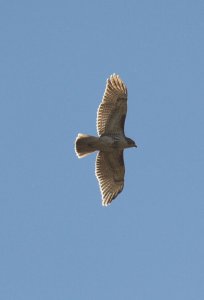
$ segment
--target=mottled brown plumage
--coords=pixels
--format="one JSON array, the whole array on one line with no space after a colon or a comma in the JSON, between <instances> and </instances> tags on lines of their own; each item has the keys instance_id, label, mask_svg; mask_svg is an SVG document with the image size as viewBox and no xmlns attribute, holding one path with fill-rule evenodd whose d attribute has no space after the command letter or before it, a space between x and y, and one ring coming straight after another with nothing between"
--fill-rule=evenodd
<instances>
[{"instance_id":1,"label":"mottled brown plumage","mask_svg":"<svg viewBox=\"0 0 204 300\"><path fill-rule=\"evenodd\" d=\"M98 180L102 196L102 203L105 207L112 202L122 190L124 186L124 179L125 169L123 155L123 151L125 148L136 147L135 141L125 137L124 128L125 121L127 110L127 89L125 85L118 75L112 74L107 81L106 87L102 101L98 108L97 117L97 127L98 137L81 134L78 135L75 144L75 149L76 153L79 158L83 157L95 151L99 151L96 160L95 173Z\"/></svg>"}]
</instances>

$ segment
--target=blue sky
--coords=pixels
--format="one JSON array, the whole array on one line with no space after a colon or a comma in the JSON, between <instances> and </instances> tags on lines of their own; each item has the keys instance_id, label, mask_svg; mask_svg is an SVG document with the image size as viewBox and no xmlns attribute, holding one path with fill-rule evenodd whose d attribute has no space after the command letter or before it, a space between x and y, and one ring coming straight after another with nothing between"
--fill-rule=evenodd
<instances>
[{"instance_id":1,"label":"blue sky","mask_svg":"<svg viewBox=\"0 0 204 300\"><path fill-rule=\"evenodd\" d=\"M6 300L102 299L155 300L204 300L204 143L203 135L204 125L204 55L204 1L169 1L1 1L0 8L0 61L0 148L1 158L0 181L1 185L0 200L0 298ZM95 154L80 160L75 156L73 144L78 132L95 134L96 112L104 91L106 78L114 72L119 74L127 85L129 94L129 108L126 123L126 134L137 142L139 148L125 150L126 173L124 190L108 208L102 207L98 184L94 174Z\"/></svg>"}]
</instances>

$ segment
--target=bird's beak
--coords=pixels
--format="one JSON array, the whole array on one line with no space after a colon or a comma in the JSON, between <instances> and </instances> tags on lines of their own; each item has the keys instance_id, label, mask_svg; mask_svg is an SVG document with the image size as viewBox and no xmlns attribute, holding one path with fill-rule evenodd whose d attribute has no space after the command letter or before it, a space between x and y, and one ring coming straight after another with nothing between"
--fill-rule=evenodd
<instances>
[{"instance_id":1,"label":"bird's beak","mask_svg":"<svg viewBox=\"0 0 204 300\"><path fill-rule=\"evenodd\" d=\"M137 148L137 145L136 144L133 146Z\"/></svg>"}]
</instances>

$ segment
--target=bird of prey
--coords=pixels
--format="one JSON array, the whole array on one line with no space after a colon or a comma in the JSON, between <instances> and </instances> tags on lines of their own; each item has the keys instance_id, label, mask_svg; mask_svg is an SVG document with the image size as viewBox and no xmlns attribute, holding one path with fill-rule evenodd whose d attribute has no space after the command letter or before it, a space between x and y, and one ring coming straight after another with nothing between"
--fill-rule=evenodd
<instances>
[{"instance_id":1,"label":"bird of prey","mask_svg":"<svg viewBox=\"0 0 204 300\"><path fill-rule=\"evenodd\" d=\"M119 76L120 75L113 74L107 80L105 91L97 112L97 129L98 137L82 134L78 134L75 143L75 152L79 159L95 151L99 151L96 158L95 169L95 174L98 180L102 197L102 205L107 206L112 202L123 189L124 185L125 166L123 156L123 151L125 148L138 147L132 139L126 137L124 131L124 127L127 110L127 97L128 95L126 86Z\"/></svg>"}]
</instances>

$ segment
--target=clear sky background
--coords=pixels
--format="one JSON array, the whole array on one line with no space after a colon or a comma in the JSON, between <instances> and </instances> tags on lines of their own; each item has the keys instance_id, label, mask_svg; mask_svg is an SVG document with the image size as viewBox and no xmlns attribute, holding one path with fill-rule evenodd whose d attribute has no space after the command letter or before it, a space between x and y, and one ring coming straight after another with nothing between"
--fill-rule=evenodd
<instances>
[{"instance_id":1,"label":"clear sky background","mask_svg":"<svg viewBox=\"0 0 204 300\"><path fill-rule=\"evenodd\" d=\"M101 300L151 300L204 300L204 48L204 2L198 0L114 1L1 1L0 8L0 180L0 300L62 300L66 299ZM126 173L124 190L108 208L102 207L99 187L94 174L95 154L78 161L74 151L74 141L78 132L95 134L96 112L104 91L106 79L114 72L119 74L127 85L129 94L129 107L126 123L126 134L137 142L139 148L125 150Z\"/></svg>"}]
</instances>

